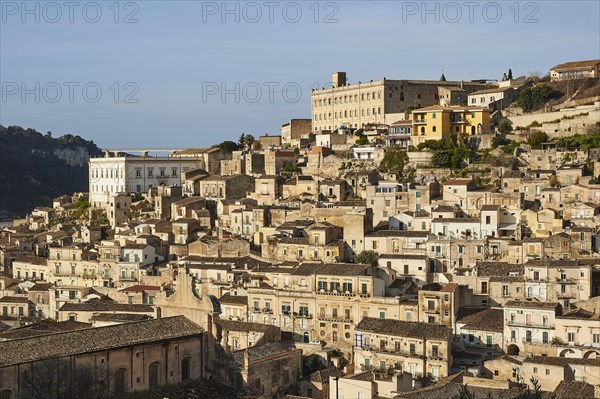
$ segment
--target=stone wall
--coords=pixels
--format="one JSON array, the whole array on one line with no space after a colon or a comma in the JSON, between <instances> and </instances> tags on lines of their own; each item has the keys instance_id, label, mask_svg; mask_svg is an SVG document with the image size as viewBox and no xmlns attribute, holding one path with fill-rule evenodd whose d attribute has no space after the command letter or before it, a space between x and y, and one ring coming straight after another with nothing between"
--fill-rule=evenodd
<instances>
[{"instance_id":1,"label":"stone wall","mask_svg":"<svg viewBox=\"0 0 600 399\"><path fill-rule=\"evenodd\" d=\"M579 133L580 134L587 133L600 119L600 102L597 101L592 105L579 106L574 108L561 109L560 111L540 113L515 116L507 116L512 123L513 129L520 127L524 128L530 126L534 121L543 125L540 127L534 127L533 129L546 132L549 136L554 137L568 136ZM562 119L566 117L570 119Z\"/></svg>"}]
</instances>

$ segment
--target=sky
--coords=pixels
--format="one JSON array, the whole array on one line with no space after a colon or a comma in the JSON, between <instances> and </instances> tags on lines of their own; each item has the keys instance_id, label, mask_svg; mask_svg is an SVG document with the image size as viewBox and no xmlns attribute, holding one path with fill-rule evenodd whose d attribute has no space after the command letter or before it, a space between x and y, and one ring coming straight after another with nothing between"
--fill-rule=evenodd
<instances>
[{"instance_id":1,"label":"sky","mask_svg":"<svg viewBox=\"0 0 600 399\"><path fill-rule=\"evenodd\" d=\"M556 64L577 60L600 59L600 1L465 1L449 2L395 1L176 1L84 1L29 2L0 0L0 125L17 125L53 135L74 134L93 140L100 148L125 149L204 147L226 140L237 140L241 134L280 134L281 125L293 118L310 118L310 89L330 85L332 71L346 71L350 83L383 79L439 79L442 70L448 80L499 79L511 67L514 76L545 73Z\"/></svg>"}]
</instances>

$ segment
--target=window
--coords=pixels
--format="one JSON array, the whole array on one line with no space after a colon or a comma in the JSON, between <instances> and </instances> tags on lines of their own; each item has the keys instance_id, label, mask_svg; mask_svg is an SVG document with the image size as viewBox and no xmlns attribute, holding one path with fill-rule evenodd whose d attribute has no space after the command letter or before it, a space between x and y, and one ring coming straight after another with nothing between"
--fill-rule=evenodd
<instances>
[{"instance_id":1,"label":"window","mask_svg":"<svg viewBox=\"0 0 600 399\"><path fill-rule=\"evenodd\" d=\"M115 388L114 388L116 393L121 393L127 390L127 370L124 368L120 368L115 371Z\"/></svg>"},{"instance_id":2,"label":"window","mask_svg":"<svg viewBox=\"0 0 600 399\"><path fill-rule=\"evenodd\" d=\"M432 348L432 357L434 358L438 358L439 356L439 352L438 345L433 345Z\"/></svg>"},{"instance_id":3,"label":"window","mask_svg":"<svg viewBox=\"0 0 600 399\"><path fill-rule=\"evenodd\" d=\"M181 380L184 381L189 380L191 377L191 358L187 357L182 360L181 365ZM237 342L234 342L236 345L237 347Z\"/></svg>"},{"instance_id":4,"label":"window","mask_svg":"<svg viewBox=\"0 0 600 399\"><path fill-rule=\"evenodd\" d=\"M410 355L415 355L416 351L416 347L414 343L411 343L409 347Z\"/></svg>"},{"instance_id":5,"label":"window","mask_svg":"<svg viewBox=\"0 0 600 399\"><path fill-rule=\"evenodd\" d=\"M488 282L484 281L482 282L481 283L481 293L483 294L487 294L488 292Z\"/></svg>"},{"instance_id":6,"label":"window","mask_svg":"<svg viewBox=\"0 0 600 399\"><path fill-rule=\"evenodd\" d=\"M543 343L547 343L549 342L548 339L548 332L543 332L542 335L542 341Z\"/></svg>"},{"instance_id":7,"label":"window","mask_svg":"<svg viewBox=\"0 0 600 399\"><path fill-rule=\"evenodd\" d=\"M570 343L574 343L576 339L576 335L575 332L568 332L568 342Z\"/></svg>"},{"instance_id":8,"label":"window","mask_svg":"<svg viewBox=\"0 0 600 399\"><path fill-rule=\"evenodd\" d=\"M149 365L148 374L148 383L150 388L154 388L160 385L160 363L158 362L154 362Z\"/></svg>"},{"instance_id":9,"label":"window","mask_svg":"<svg viewBox=\"0 0 600 399\"><path fill-rule=\"evenodd\" d=\"M343 289L344 293L351 293L353 292L352 288L352 283L346 282L344 283L343 284Z\"/></svg>"}]
</instances>

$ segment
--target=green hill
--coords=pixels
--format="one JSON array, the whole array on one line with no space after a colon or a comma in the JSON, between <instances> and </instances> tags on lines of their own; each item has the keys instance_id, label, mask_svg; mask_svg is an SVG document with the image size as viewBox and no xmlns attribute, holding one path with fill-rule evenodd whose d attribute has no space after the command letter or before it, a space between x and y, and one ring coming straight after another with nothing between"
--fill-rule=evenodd
<instances>
[{"instance_id":1,"label":"green hill","mask_svg":"<svg viewBox=\"0 0 600 399\"><path fill-rule=\"evenodd\" d=\"M70 194L80 191L88 191L88 160L90 156L96 156L101 154L101 150L91 141L68 134L54 139L49 133L44 135L33 129L27 129L17 126L4 127L0 125L0 220L23 216L37 206L51 206L53 198L65 194Z\"/></svg>"}]
</instances>

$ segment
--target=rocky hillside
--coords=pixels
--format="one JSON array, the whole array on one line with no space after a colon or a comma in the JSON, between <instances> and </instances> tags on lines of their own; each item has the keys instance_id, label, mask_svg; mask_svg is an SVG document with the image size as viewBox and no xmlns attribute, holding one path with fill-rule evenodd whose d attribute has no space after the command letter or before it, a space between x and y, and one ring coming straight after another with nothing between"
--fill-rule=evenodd
<instances>
[{"instance_id":1,"label":"rocky hillside","mask_svg":"<svg viewBox=\"0 0 600 399\"><path fill-rule=\"evenodd\" d=\"M54 139L50 133L44 135L33 129L27 129L17 126L4 127L0 125L0 220L23 216L37 206L51 206L53 198L63 194L71 194L78 191L87 191L88 169L87 162L90 156L100 155L101 151L93 142L68 134Z\"/></svg>"}]
</instances>

